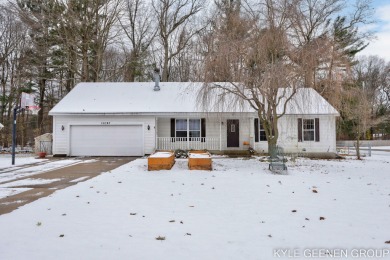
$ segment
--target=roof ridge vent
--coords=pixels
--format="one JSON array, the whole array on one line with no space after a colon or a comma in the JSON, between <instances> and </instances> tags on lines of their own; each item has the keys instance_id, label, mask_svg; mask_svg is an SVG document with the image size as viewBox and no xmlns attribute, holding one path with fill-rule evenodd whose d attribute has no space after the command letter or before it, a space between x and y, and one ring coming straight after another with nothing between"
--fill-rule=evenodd
<instances>
[{"instance_id":1,"label":"roof ridge vent","mask_svg":"<svg viewBox=\"0 0 390 260\"><path fill-rule=\"evenodd\" d=\"M154 83L155 81L154 91L159 91L160 89L159 82L160 84L160 70L159 68L155 68L154 71Z\"/></svg>"}]
</instances>

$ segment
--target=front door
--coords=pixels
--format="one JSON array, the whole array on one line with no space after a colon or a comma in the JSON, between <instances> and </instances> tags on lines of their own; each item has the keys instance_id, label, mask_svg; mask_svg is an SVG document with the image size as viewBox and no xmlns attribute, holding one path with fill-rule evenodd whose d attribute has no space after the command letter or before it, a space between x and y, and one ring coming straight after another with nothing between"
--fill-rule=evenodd
<instances>
[{"instance_id":1,"label":"front door","mask_svg":"<svg viewBox=\"0 0 390 260\"><path fill-rule=\"evenodd\" d=\"M228 119L227 122L227 147L239 147L239 120L237 119Z\"/></svg>"}]
</instances>

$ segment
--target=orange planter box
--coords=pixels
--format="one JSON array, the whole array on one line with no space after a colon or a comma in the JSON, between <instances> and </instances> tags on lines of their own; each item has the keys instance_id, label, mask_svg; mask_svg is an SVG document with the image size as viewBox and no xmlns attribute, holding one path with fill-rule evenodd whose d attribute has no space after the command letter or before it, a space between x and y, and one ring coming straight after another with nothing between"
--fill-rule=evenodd
<instances>
[{"instance_id":1,"label":"orange planter box","mask_svg":"<svg viewBox=\"0 0 390 260\"><path fill-rule=\"evenodd\" d=\"M173 152L169 151L163 151L161 152L157 152L153 154L148 157L148 169L149 171L166 170L170 170L173 166L175 162L175 156Z\"/></svg>"},{"instance_id":2,"label":"orange planter box","mask_svg":"<svg viewBox=\"0 0 390 260\"><path fill-rule=\"evenodd\" d=\"M211 156L209 152L201 151L190 151L188 155L188 166L190 170L212 170L212 163Z\"/></svg>"}]
</instances>

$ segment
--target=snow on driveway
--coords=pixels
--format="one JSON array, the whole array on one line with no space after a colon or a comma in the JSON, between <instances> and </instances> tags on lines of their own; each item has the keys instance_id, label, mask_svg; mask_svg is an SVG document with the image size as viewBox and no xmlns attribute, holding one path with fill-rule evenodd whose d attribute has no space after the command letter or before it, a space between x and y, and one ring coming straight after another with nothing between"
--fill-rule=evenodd
<instances>
[{"instance_id":1,"label":"snow on driveway","mask_svg":"<svg viewBox=\"0 0 390 260\"><path fill-rule=\"evenodd\" d=\"M11 155L9 154L1 154L0 157L0 172L8 169L11 167L14 169L18 169L19 167L20 166L28 164L43 162L49 160L47 159L38 159L28 154L29 155L17 155L15 159L15 165L12 165L11 162L12 162Z\"/></svg>"},{"instance_id":2,"label":"snow on driveway","mask_svg":"<svg viewBox=\"0 0 390 260\"><path fill-rule=\"evenodd\" d=\"M0 169L0 183L14 180L25 177L34 175L68 166L76 164L83 162L82 160L70 159L64 159L52 161L39 159L35 159L34 157L27 157L25 158L20 158L16 161L20 161L19 166L12 167ZM9 158L0 157L0 165L5 165L5 161ZM34 163L38 162L37 165L28 166L28 164ZM24 164L21 162L25 162ZM23 159L25 160L18 160Z\"/></svg>"},{"instance_id":3,"label":"snow on driveway","mask_svg":"<svg viewBox=\"0 0 390 260\"><path fill-rule=\"evenodd\" d=\"M203 259L272 259L277 249L287 249L303 259L308 250L344 250L351 259L356 249L371 249L378 253L387 253L390 249L390 245L385 242L390 240L390 153L384 153L359 161L353 159L341 160L319 160L297 159L296 163L288 162L288 175L277 175L268 171L268 164L255 159L213 159L213 171L188 171L187 160L179 159L170 171L147 172L147 159L139 159L92 179L56 192L51 197L47 197L26 205L11 213L0 216L0 259Z\"/></svg>"},{"instance_id":4,"label":"snow on driveway","mask_svg":"<svg viewBox=\"0 0 390 260\"><path fill-rule=\"evenodd\" d=\"M0 199L15 195L32 189L33 188L8 188L0 187Z\"/></svg>"},{"instance_id":5,"label":"snow on driveway","mask_svg":"<svg viewBox=\"0 0 390 260\"><path fill-rule=\"evenodd\" d=\"M27 178L22 180L10 182L5 184L0 184L0 188L16 187L21 186L42 185L45 184L47 184L62 180L60 178L52 179L43 179L39 178L35 179L29 178Z\"/></svg>"},{"instance_id":6,"label":"snow on driveway","mask_svg":"<svg viewBox=\"0 0 390 260\"><path fill-rule=\"evenodd\" d=\"M18 179L36 175L42 173L76 164L83 162L83 163L87 163L95 160L86 160L86 161L71 159L63 159L52 161L45 159L38 159L33 156L25 154L18 154L15 160L15 165L11 165L11 158L9 154L0 155L0 199L11 196L30 190L30 188L15 188L18 186L31 185L46 184L52 182L52 180L37 179L33 180L29 179L23 180L18 180Z\"/></svg>"}]
</instances>

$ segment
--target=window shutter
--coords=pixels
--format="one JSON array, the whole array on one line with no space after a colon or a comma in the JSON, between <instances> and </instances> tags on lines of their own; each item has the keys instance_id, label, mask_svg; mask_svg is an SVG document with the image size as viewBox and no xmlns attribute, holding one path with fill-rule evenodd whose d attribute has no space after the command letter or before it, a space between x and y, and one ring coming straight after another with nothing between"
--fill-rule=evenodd
<instances>
[{"instance_id":1,"label":"window shutter","mask_svg":"<svg viewBox=\"0 0 390 260\"><path fill-rule=\"evenodd\" d=\"M206 120L205 118L201 118L201 142L205 142L206 132Z\"/></svg>"},{"instance_id":2,"label":"window shutter","mask_svg":"<svg viewBox=\"0 0 390 260\"><path fill-rule=\"evenodd\" d=\"M255 142L259 142L259 120L260 119L256 118L254 120L254 126L255 138Z\"/></svg>"},{"instance_id":3,"label":"window shutter","mask_svg":"<svg viewBox=\"0 0 390 260\"><path fill-rule=\"evenodd\" d=\"M174 138L170 140L174 141L175 133L175 129L176 131L175 126L175 118L171 118L171 122L170 126L171 124L170 130L171 138Z\"/></svg>"},{"instance_id":4,"label":"window shutter","mask_svg":"<svg viewBox=\"0 0 390 260\"><path fill-rule=\"evenodd\" d=\"M298 142L302 142L302 118L298 118Z\"/></svg>"},{"instance_id":5,"label":"window shutter","mask_svg":"<svg viewBox=\"0 0 390 260\"><path fill-rule=\"evenodd\" d=\"M316 142L320 142L320 131L319 118L315 118L315 140Z\"/></svg>"}]
</instances>

